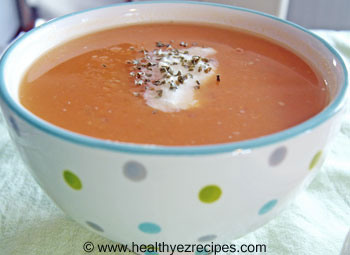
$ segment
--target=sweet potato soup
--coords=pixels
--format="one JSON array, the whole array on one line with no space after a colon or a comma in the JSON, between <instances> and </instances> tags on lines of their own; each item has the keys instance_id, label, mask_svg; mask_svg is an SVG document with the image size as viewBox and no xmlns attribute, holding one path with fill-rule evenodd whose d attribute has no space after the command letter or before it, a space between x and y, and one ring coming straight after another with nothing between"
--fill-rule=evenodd
<instances>
[{"instance_id":1,"label":"sweet potato soup","mask_svg":"<svg viewBox=\"0 0 350 255\"><path fill-rule=\"evenodd\" d=\"M31 112L49 122L71 131L94 137L117 141L145 144L172 145L198 145L224 143L254 138L277 132L298 124L317 114L329 103L329 91L324 82L312 68L301 58L289 50L271 41L253 34L224 27L199 24L183 24L145 24L120 27L91 34L72 40L50 51L33 64L22 81L19 94L21 103Z\"/></svg>"}]
</instances>

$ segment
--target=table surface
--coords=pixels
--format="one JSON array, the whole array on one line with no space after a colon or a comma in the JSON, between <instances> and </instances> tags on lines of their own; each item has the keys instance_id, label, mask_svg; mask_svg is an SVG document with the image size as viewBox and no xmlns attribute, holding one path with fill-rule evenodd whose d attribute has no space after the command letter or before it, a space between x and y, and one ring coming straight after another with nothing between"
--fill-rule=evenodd
<instances>
[{"instance_id":1,"label":"table surface","mask_svg":"<svg viewBox=\"0 0 350 255\"><path fill-rule=\"evenodd\" d=\"M276 218L260 229L232 242L237 245L244 244L267 244L267 254L286 255L290 254L307 255L328 255L339 254L347 232L350 227L350 163L349 159L350 151L350 106L348 110L340 131L332 142L330 152L320 172L310 186L297 197L295 201ZM23 164L8 135L3 118L0 112L0 255L17 255L21 254L32 255L85 254L82 247L85 242L90 241L96 244L109 244L114 243L97 235L76 223L67 216L52 202L35 182ZM343 56L346 61L350 61L350 31L314 31L331 43ZM102 254L95 251L88 254Z\"/></svg>"}]
</instances>

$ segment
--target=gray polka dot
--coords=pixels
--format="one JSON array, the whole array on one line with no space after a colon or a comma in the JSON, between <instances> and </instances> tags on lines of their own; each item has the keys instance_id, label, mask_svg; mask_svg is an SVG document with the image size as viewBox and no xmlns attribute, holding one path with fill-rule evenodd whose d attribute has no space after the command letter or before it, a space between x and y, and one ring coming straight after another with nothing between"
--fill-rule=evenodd
<instances>
[{"instance_id":1,"label":"gray polka dot","mask_svg":"<svg viewBox=\"0 0 350 255\"><path fill-rule=\"evenodd\" d=\"M146 178L146 174L147 174L145 167L140 163L136 161L130 161L126 163L123 168L124 175L129 179L136 182L141 181Z\"/></svg>"},{"instance_id":2,"label":"gray polka dot","mask_svg":"<svg viewBox=\"0 0 350 255\"><path fill-rule=\"evenodd\" d=\"M11 125L14 130L19 137L20 135L20 131L17 124L15 120L11 115L9 118L9 120Z\"/></svg>"},{"instance_id":3,"label":"gray polka dot","mask_svg":"<svg viewBox=\"0 0 350 255\"><path fill-rule=\"evenodd\" d=\"M104 232L103 228L96 224L92 222L88 221L86 221L86 224L93 229L99 232Z\"/></svg>"},{"instance_id":4,"label":"gray polka dot","mask_svg":"<svg viewBox=\"0 0 350 255\"><path fill-rule=\"evenodd\" d=\"M269 159L269 164L272 166L276 166L280 164L285 158L287 154L287 148L284 146L283 146L274 150L274 151L271 155Z\"/></svg>"},{"instance_id":5,"label":"gray polka dot","mask_svg":"<svg viewBox=\"0 0 350 255\"><path fill-rule=\"evenodd\" d=\"M199 242L208 242L213 240L217 238L217 236L215 235L207 235L203 236L199 238L198 239Z\"/></svg>"}]
</instances>

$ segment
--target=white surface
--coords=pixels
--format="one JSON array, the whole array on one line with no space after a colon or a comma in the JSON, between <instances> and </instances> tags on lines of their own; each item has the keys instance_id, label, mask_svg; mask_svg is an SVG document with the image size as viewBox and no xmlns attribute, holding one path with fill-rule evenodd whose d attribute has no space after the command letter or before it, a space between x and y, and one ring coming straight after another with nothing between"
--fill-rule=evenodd
<instances>
[{"instance_id":1,"label":"white surface","mask_svg":"<svg viewBox=\"0 0 350 255\"><path fill-rule=\"evenodd\" d=\"M284 19L287 16L289 0L198 0L196 1L218 3L237 6L240 7L251 9L271 14ZM145 1L150 1L148 0L134 0L134 2Z\"/></svg>"},{"instance_id":2,"label":"white surface","mask_svg":"<svg viewBox=\"0 0 350 255\"><path fill-rule=\"evenodd\" d=\"M288 19L305 27L312 29L320 28L324 29L345 30L350 30L350 17L349 13L350 9L350 0L337 0L333 1L325 0L307 0L305 1L291 0L289 6Z\"/></svg>"},{"instance_id":3,"label":"white surface","mask_svg":"<svg viewBox=\"0 0 350 255\"><path fill-rule=\"evenodd\" d=\"M94 8L97 7L116 3L125 2L124 0L67 0L54 1L50 0L27 0L30 5L34 6L38 9L39 13L39 17L46 19L51 19L60 16L68 14L74 12L90 8Z\"/></svg>"},{"instance_id":4,"label":"white surface","mask_svg":"<svg viewBox=\"0 0 350 255\"><path fill-rule=\"evenodd\" d=\"M237 6L241 7L255 10L263 12L277 16L277 17L285 19L287 15L288 11L288 8L289 0L236 0L204 0L204 1L208 2L212 2L226 4Z\"/></svg>"},{"instance_id":5,"label":"white surface","mask_svg":"<svg viewBox=\"0 0 350 255\"><path fill-rule=\"evenodd\" d=\"M0 40L0 57L2 51L10 41L16 34L20 26L18 14L17 9L16 1L12 0L1 0L0 9L0 35L1 33Z\"/></svg>"},{"instance_id":6,"label":"white surface","mask_svg":"<svg viewBox=\"0 0 350 255\"><path fill-rule=\"evenodd\" d=\"M39 9L40 17L48 19L84 9L116 3L123 2L127 2L122 0L83 0L85 1L77 0L62 0L58 1L46 0L28 0L29 3L35 6ZM210 0L206 2L213 2L238 6L252 9L268 13L277 16L281 18L286 18L288 10L288 6L289 0ZM143 0L134 0L134 2L141 1L145 1Z\"/></svg>"}]
</instances>

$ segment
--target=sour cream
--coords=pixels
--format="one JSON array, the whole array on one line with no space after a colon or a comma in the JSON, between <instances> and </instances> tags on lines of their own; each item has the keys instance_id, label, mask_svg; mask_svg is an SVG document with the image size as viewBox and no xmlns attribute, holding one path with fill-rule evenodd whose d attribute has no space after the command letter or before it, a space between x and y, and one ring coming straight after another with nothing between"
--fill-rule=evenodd
<instances>
[{"instance_id":1,"label":"sour cream","mask_svg":"<svg viewBox=\"0 0 350 255\"><path fill-rule=\"evenodd\" d=\"M139 72L134 73L136 85L141 85L147 82L146 90L143 94L146 104L155 109L165 112L174 112L189 109L189 108L199 106L200 102L196 98L195 94L200 87L205 85L209 78L215 75L218 64L213 57L217 52L212 48L192 47L181 50L177 50L172 48L164 50L160 49L149 53L145 53L145 58L135 61L135 63L145 63L144 60L147 59L147 65L143 64L143 66Z\"/></svg>"}]
</instances>

